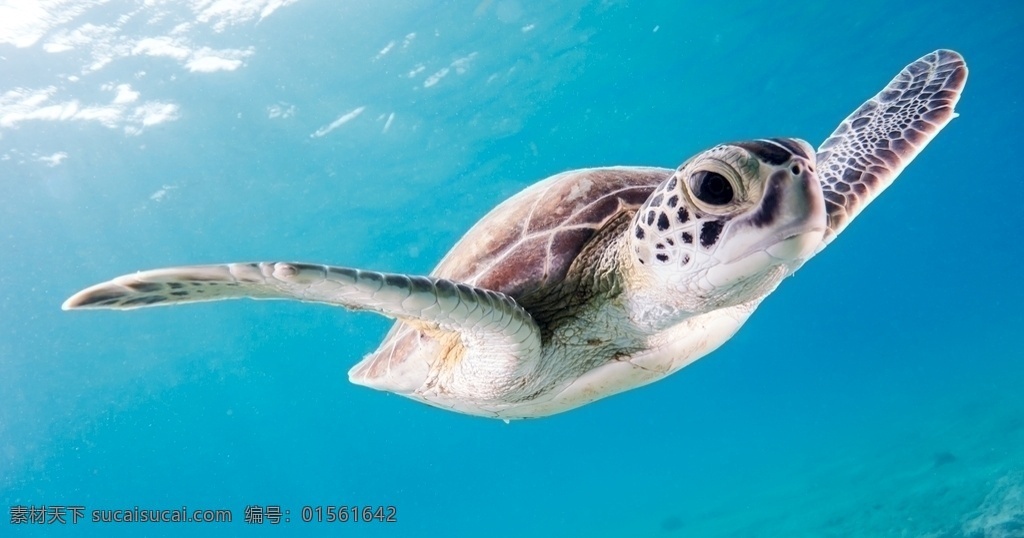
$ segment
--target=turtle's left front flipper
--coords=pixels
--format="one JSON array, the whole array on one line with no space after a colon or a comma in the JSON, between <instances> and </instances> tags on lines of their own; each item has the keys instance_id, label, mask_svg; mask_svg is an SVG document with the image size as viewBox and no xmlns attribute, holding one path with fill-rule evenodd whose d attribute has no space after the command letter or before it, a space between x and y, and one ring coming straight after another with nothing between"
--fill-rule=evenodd
<instances>
[{"instance_id":1,"label":"turtle's left front flipper","mask_svg":"<svg viewBox=\"0 0 1024 538\"><path fill-rule=\"evenodd\" d=\"M956 52L949 50L937 50L908 65L880 92L850 115L819 148L817 154L817 169L826 203L828 226L819 251L826 246L870 203L880 194L946 125L955 115L954 109L965 85L968 71L964 59Z\"/></svg>"},{"instance_id":2,"label":"turtle's left front flipper","mask_svg":"<svg viewBox=\"0 0 1024 538\"><path fill-rule=\"evenodd\" d=\"M266 299L284 299L323 303L359 310L368 310L415 324L457 333L469 344L486 345L493 352L507 353L520 358L536 358L540 349L539 329L530 315L512 298L502 293L440 278L380 273L347 268L297 263L262 262L168 268L146 271L119 277L83 290L70 297L62 306L63 310L84 309L125 309L239 298Z\"/></svg>"}]
</instances>

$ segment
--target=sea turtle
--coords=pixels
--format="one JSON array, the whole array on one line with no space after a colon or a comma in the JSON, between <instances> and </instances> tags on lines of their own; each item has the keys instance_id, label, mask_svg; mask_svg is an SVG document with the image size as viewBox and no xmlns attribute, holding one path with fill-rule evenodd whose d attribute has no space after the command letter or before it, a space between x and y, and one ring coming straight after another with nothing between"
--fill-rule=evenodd
<instances>
[{"instance_id":1,"label":"sea turtle","mask_svg":"<svg viewBox=\"0 0 1024 538\"><path fill-rule=\"evenodd\" d=\"M613 167L566 171L535 184L497 206L465 234L429 276L391 274L304 263L240 263L158 269L122 276L79 292L64 302L63 309L124 309L234 298L289 299L373 311L398 320L378 348L349 371L350 381L462 413L505 419L552 415L663 378L712 351L728 340L778 284L831 242L878 195L952 118L968 72L958 53L940 49L908 65L888 86L846 118L816 152L805 141L787 137L721 144L696 155L674 170L650 167Z\"/></svg>"}]
</instances>

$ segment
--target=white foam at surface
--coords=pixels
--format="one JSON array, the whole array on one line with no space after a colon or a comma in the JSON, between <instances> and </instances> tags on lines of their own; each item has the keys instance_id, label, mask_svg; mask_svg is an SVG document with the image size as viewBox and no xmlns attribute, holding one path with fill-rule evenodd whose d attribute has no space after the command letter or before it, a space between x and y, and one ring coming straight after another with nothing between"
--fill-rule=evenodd
<instances>
[{"instance_id":1,"label":"white foam at surface","mask_svg":"<svg viewBox=\"0 0 1024 538\"><path fill-rule=\"evenodd\" d=\"M158 37L148 38L137 41L130 52L134 55L164 56L180 60L188 59L192 54L191 48L183 44L180 39L163 36Z\"/></svg>"},{"instance_id":2,"label":"white foam at surface","mask_svg":"<svg viewBox=\"0 0 1024 538\"><path fill-rule=\"evenodd\" d=\"M440 69L425 80L423 84L424 89L434 86L450 73L453 69L456 74L462 75L468 70L470 62L479 54L477 52L473 52L468 55L457 59L453 61L446 67ZM410 77L414 74L410 73Z\"/></svg>"},{"instance_id":3,"label":"white foam at surface","mask_svg":"<svg viewBox=\"0 0 1024 538\"><path fill-rule=\"evenodd\" d=\"M10 44L20 48L33 46L51 30L74 19L92 7L105 3L104 0L85 1L79 0L6 0L0 7L0 43Z\"/></svg>"},{"instance_id":4,"label":"white foam at surface","mask_svg":"<svg viewBox=\"0 0 1024 538\"><path fill-rule=\"evenodd\" d=\"M143 128L179 119L179 105L160 101L147 101L129 110L129 106L139 100L139 93L133 90L129 84L106 84L101 86L102 90L116 92L109 104L84 105L76 99L59 102L51 102L58 89L54 86L33 90L22 88L8 91L0 96L0 128L16 128L21 124L28 121L80 121L95 122L105 127L114 128L124 126L127 134L140 134Z\"/></svg>"},{"instance_id":5,"label":"white foam at surface","mask_svg":"<svg viewBox=\"0 0 1024 538\"><path fill-rule=\"evenodd\" d=\"M476 57L478 53L477 52L473 52L468 55L464 57L456 59L451 63L450 67L454 69L458 75L467 72L470 61Z\"/></svg>"},{"instance_id":6,"label":"white foam at surface","mask_svg":"<svg viewBox=\"0 0 1024 538\"><path fill-rule=\"evenodd\" d=\"M267 108L268 116L269 119L275 119L279 118L284 119L290 118L294 115L296 106L282 101Z\"/></svg>"},{"instance_id":7,"label":"white foam at surface","mask_svg":"<svg viewBox=\"0 0 1024 538\"><path fill-rule=\"evenodd\" d=\"M413 78L426 69L426 67L422 64L417 64L413 69L408 72L408 78Z\"/></svg>"},{"instance_id":8,"label":"white foam at surface","mask_svg":"<svg viewBox=\"0 0 1024 538\"><path fill-rule=\"evenodd\" d=\"M450 72L450 67L444 67L438 71L433 74L424 81L423 86L424 88L428 88L434 86Z\"/></svg>"},{"instance_id":9,"label":"white foam at surface","mask_svg":"<svg viewBox=\"0 0 1024 538\"><path fill-rule=\"evenodd\" d=\"M200 72L233 71L242 65L242 61L235 59L229 59L212 56L207 56L191 60L186 63L186 67L192 72Z\"/></svg>"},{"instance_id":10,"label":"white foam at surface","mask_svg":"<svg viewBox=\"0 0 1024 538\"><path fill-rule=\"evenodd\" d=\"M151 126L177 119L179 108L178 104L152 101L139 106L134 109L132 116L135 119L143 126Z\"/></svg>"},{"instance_id":11,"label":"white foam at surface","mask_svg":"<svg viewBox=\"0 0 1024 538\"><path fill-rule=\"evenodd\" d=\"M253 49L224 49L218 50L207 47L194 48L185 38L173 38L166 36L154 38L147 38L136 43L132 49L132 55L166 56L181 61L190 72L200 72L233 71L243 64L242 59L248 57L253 53Z\"/></svg>"},{"instance_id":12,"label":"white foam at surface","mask_svg":"<svg viewBox=\"0 0 1024 538\"><path fill-rule=\"evenodd\" d=\"M140 93L131 89L130 84L121 84L117 86L117 94L113 100L113 104L126 104L138 100Z\"/></svg>"},{"instance_id":13,"label":"white foam at surface","mask_svg":"<svg viewBox=\"0 0 1024 538\"><path fill-rule=\"evenodd\" d=\"M393 39L382 49L380 50L374 58L374 62L375 61L380 59L391 51L395 47L396 43Z\"/></svg>"},{"instance_id":14,"label":"white foam at surface","mask_svg":"<svg viewBox=\"0 0 1024 538\"><path fill-rule=\"evenodd\" d=\"M49 167L55 167L60 165L68 156L67 152L59 151L47 156L39 156L36 160L43 163Z\"/></svg>"},{"instance_id":15,"label":"white foam at surface","mask_svg":"<svg viewBox=\"0 0 1024 538\"><path fill-rule=\"evenodd\" d=\"M95 106L80 110L76 115L75 119L87 121L95 121L106 127L115 128L124 119L124 112L123 108L112 106Z\"/></svg>"},{"instance_id":16,"label":"white foam at surface","mask_svg":"<svg viewBox=\"0 0 1024 538\"><path fill-rule=\"evenodd\" d=\"M161 202L167 195L171 190L179 188L175 185L171 185L164 184L162 187L150 195L149 199L155 202Z\"/></svg>"},{"instance_id":17,"label":"white foam at surface","mask_svg":"<svg viewBox=\"0 0 1024 538\"><path fill-rule=\"evenodd\" d=\"M366 106L361 106L344 114L329 124L318 129L309 136L312 138L317 138L325 136L334 130L357 117L365 110Z\"/></svg>"},{"instance_id":18,"label":"white foam at surface","mask_svg":"<svg viewBox=\"0 0 1024 538\"><path fill-rule=\"evenodd\" d=\"M238 70L254 52L253 47L245 46L216 49L195 42L208 28L218 33L233 25L258 23L283 7L293 4L299 0L189 0L185 2L154 0L129 2L111 14L110 0L1 0L0 5L0 44L9 44L19 48L38 46L46 53L72 55L81 62L81 76L64 73L55 75L59 81L77 82L124 58L143 56L171 59L193 74ZM61 98L59 94L69 90L58 84L35 89L15 87L5 92L0 100L0 129L15 128L27 121L81 121L94 122L109 128L123 128L128 135L140 134L144 128L172 121L180 117L180 107L175 103L145 100L141 90L127 85L102 84L101 90L117 92L111 102L88 104L70 96ZM138 23L144 23L139 36ZM82 22L88 16L92 21Z\"/></svg>"},{"instance_id":19,"label":"white foam at surface","mask_svg":"<svg viewBox=\"0 0 1024 538\"><path fill-rule=\"evenodd\" d=\"M223 32L227 27L254 20L261 21L280 8L293 4L299 0L192 0L191 6L199 22L209 24L215 32Z\"/></svg>"}]
</instances>

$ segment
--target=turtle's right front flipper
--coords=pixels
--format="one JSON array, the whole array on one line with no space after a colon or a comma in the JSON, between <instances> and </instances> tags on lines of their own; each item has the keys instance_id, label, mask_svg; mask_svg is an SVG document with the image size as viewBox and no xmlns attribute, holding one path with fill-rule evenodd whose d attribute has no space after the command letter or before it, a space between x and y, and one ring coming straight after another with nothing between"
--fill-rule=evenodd
<instances>
[{"instance_id":1,"label":"turtle's right front flipper","mask_svg":"<svg viewBox=\"0 0 1024 538\"><path fill-rule=\"evenodd\" d=\"M828 225L820 250L833 241L859 213L890 185L902 171L955 116L954 108L961 96L968 73L965 61L958 53L948 50L937 50L908 65L880 92L850 115L819 148L817 154L818 173L826 202Z\"/></svg>"},{"instance_id":2,"label":"turtle's right front flipper","mask_svg":"<svg viewBox=\"0 0 1024 538\"><path fill-rule=\"evenodd\" d=\"M487 354L509 355L528 361L537 358L541 347L538 327L530 315L513 299L505 294L439 278L380 273L346 268L298 263L260 262L170 268L146 271L119 277L83 290L70 297L62 306L63 310L84 309L126 309L237 298L282 299L324 303L359 310L369 310L425 328L458 333L467 347L485 346Z\"/></svg>"}]
</instances>

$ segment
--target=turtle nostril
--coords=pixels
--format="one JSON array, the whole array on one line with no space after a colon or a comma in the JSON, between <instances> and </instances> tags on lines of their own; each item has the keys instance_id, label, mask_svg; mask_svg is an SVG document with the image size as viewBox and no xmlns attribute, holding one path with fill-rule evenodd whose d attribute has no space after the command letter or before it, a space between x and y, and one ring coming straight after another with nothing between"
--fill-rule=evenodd
<instances>
[{"instance_id":1,"label":"turtle nostril","mask_svg":"<svg viewBox=\"0 0 1024 538\"><path fill-rule=\"evenodd\" d=\"M800 175L801 171L801 168L799 164L793 164L791 168L791 171L793 175Z\"/></svg>"}]
</instances>

